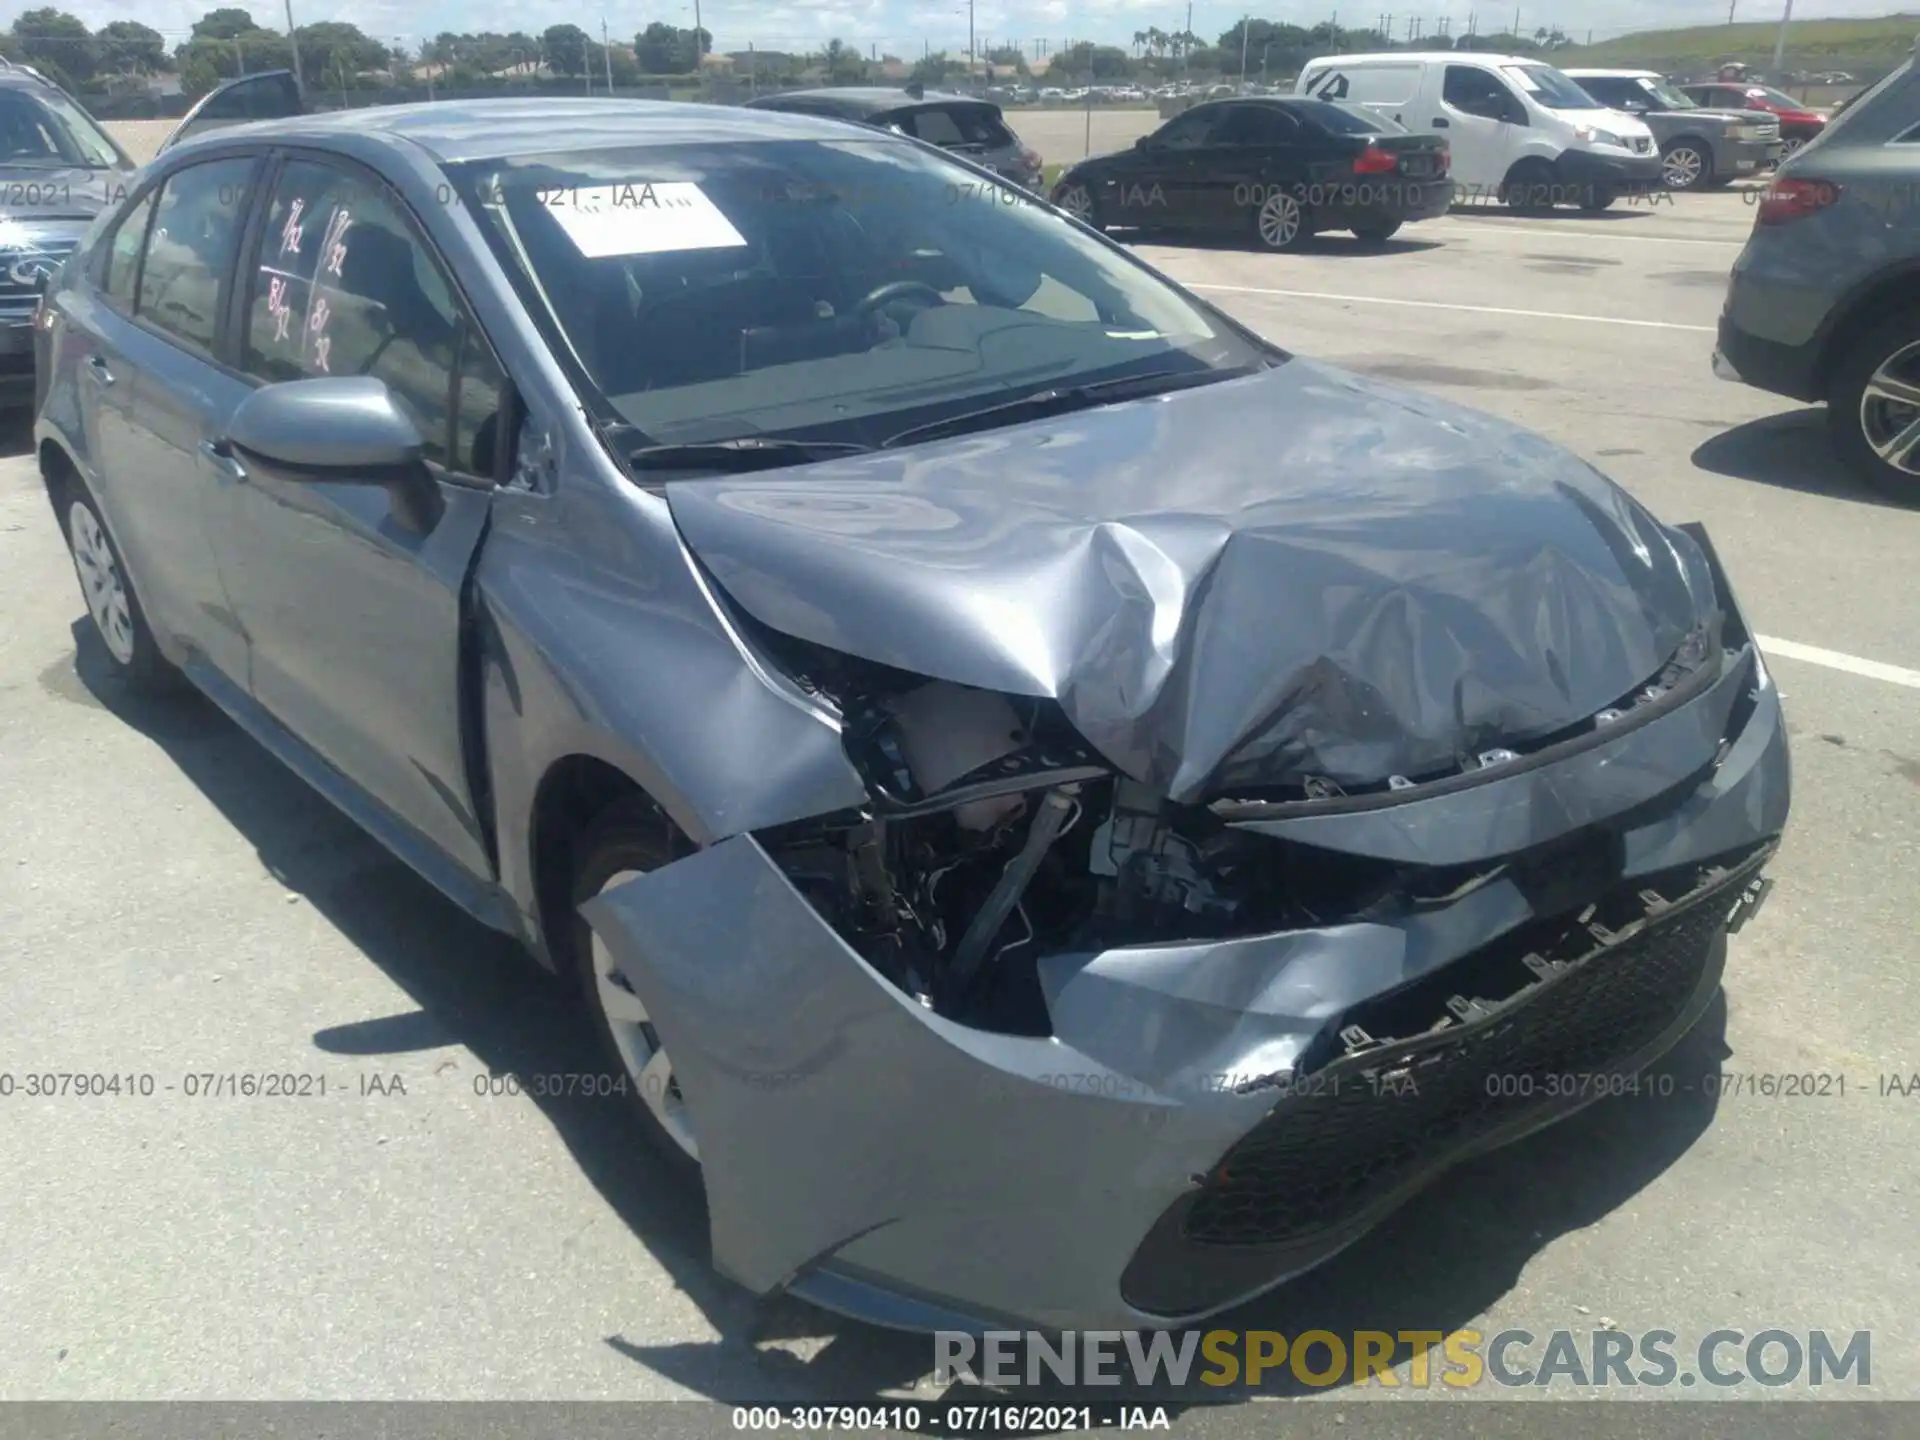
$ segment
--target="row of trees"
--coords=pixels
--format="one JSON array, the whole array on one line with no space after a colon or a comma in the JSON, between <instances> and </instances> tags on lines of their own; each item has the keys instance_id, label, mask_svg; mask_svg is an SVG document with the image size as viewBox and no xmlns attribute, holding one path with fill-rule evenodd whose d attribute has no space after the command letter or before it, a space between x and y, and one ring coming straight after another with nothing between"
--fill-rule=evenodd
<instances>
[{"instance_id":1,"label":"row of trees","mask_svg":"<svg viewBox=\"0 0 1920 1440\"><path fill-rule=\"evenodd\" d=\"M609 45L575 24L555 24L539 32L444 32L411 48L387 44L350 24L328 21L298 27L299 58L308 82L339 90L435 82L447 88L475 88L509 79L560 78L631 84L642 78L692 74L713 45L710 32L653 22L626 42ZM92 89L124 82L143 86L155 73L176 72L186 94L197 95L237 73L293 67L293 42L240 7L214 8L195 22L187 39L170 50L161 33L138 21L115 20L95 32L74 15L46 6L24 12L0 40L0 53L35 64L70 86ZM1164 81L1187 76L1238 75L1243 61L1251 74L1289 75L1317 55L1360 50L1451 47L1529 53L1553 51L1568 43L1563 32L1542 28L1529 37L1506 34L1392 40L1375 29L1345 29L1327 21L1309 28L1254 18L1236 24L1210 45L1190 31L1164 31L1155 27L1136 32L1132 49L1082 41L1052 55L1048 74L1079 82ZM836 39L815 55L774 53L756 57L753 68L761 82L792 83L804 78L845 85L875 78L873 61ZM950 84L969 70L964 55L926 55L912 66L911 77L929 85ZM1015 45L982 50L986 79L1021 79L1030 74L1027 56Z\"/></svg>"},{"instance_id":2,"label":"row of trees","mask_svg":"<svg viewBox=\"0 0 1920 1440\"><path fill-rule=\"evenodd\" d=\"M443 33L413 49L387 44L350 24L329 21L299 26L296 32L301 67L310 81L332 88L411 83L442 75L447 85L480 84L503 73L567 78L612 76L616 84L633 82L643 75L691 74L712 45L710 32L653 22L627 42L607 46L579 26L559 23L539 33ZM162 33L138 21L113 21L95 32L71 13L48 7L25 11L0 38L0 55L34 65L70 88L96 88L130 80L143 85L155 74L176 73L185 92L194 96L239 73L293 67L295 45L283 32L258 24L249 10L237 7L214 8L193 24L190 37L170 50Z\"/></svg>"}]
</instances>

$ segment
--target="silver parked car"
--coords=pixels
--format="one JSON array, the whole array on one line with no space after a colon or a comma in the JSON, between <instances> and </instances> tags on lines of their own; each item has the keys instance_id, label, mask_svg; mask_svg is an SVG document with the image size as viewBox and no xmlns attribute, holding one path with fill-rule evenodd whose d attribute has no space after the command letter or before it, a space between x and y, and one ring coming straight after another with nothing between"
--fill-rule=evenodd
<instances>
[{"instance_id":1,"label":"silver parked car","mask_svg":"<svg viewBox=\"0 0 1920 1440\"><path fill-rule=\"evenodd\" d=\"M1864 481L1889 496L1920 504L1920 74L1911 58L1828 124L1821 136L1786 161L1760 201L1753 231L1734 265L1720 322L1714 365L1720 376L1794 399L1826 402L1834 445Z\"/></svg>"},{"instance_id":2,"label":"silver parked car","mask_svg":"<svg viewBox=\"0 0 1920 1440\"><path fill-rule=\"evenodd\" d=\"M1016 136L999 105L971 96L930 92L916 84L900 89L871 86L835 87L775 93L747 101L749 107L842 119L897 131L960 155L1029 191L1039 189L1043 170L1041 156Z\"/></svg>"},{"instance_id":3,"label":"silver parked car","mask_svg":"<svg viewBox=\"0 0 1920 1440\"><path fill-rule=\"evenodd\" d=\"M609 1076L671 1179L704 1182L715 1264L737 1282L901 1327L1162 1326L1215 1312L1325 1261L1455 1163L1628 1088L1713 1002L1734 931L1757 907L1789 806L1788 743L1777 692L1704 530L1664 525L1582 460L1501 421L1281 352L1066 215L912 139L825 119L742 108L546 98L400 107L230 127L169 149L63 273L36 330L51 384L35 431L41 470L105 654L127 681L188 681L475 917L515 937L578 989Z\"/></svg>"}]
</instances>

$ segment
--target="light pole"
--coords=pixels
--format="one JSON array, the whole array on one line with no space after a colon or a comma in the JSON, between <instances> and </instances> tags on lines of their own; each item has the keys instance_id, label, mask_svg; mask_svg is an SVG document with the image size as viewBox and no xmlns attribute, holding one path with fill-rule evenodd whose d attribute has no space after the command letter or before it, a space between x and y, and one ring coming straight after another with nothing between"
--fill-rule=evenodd
<instances>
[{"instance_id":1,"label":"light pole","mask_svg":"<svg viewBox=\"0 0 1920 1440\"><path fill-rule=\"evenodd\" d=\"M1792 12L1792 0L1785 0L1783 15L1775 47L1772 64L1773 73L1769 78L1777 84L1779 80L1779 73L1783 64Z\"/></svg>"},{"instance_id":2,"label":"light pole","mask_svg":"<svg viewBox=\"0 0 1920 1440\"><path fill-rule=\"evenodd\" d=\"M1242 48L1240 81L1243 92L1247 81L1248 51L1250 16L1244 12L1241 24L1242 32Z\"/></svg>"},{"instance_id":3,"label":"light pole","mask_svg":"<svg viewBox=\"0 0 1920 1440\"><path fill-rule=\"evenodd\" d=\"M303 75L297 40L297 31L291 6L291 0L285 0L285 7L293 66L297 87L304 96L305 91Z\"/></svg>"}]
</instances>

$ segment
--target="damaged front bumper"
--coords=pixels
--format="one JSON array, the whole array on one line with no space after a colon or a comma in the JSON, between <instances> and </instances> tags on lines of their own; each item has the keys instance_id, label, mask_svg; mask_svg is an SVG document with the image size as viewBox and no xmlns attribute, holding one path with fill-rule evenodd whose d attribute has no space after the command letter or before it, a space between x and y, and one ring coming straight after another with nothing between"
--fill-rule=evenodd
<instances>
[{"instance_id":1,"label":"damaged front bumper","mask_svg":"<svg viewBox=\"0 0 1920 1440\"><path fill-rule=\"evenodd\" d=\"M608 892L584 908L665 1036L700 1141L716 1266L757 1294L784 1290L873 1323L913 1329L1152 1327L1191 1322L1260 1293L1336 1254L1450 1165L1551 1122L1608 1092L1602 1076L1635 1074L1687 1032L1717 991L1729 933L1753 913L1788 809L1790 763L1777 692L1735 615L1717 681L1682 707L1568 761L1398 806L1331 818L1324 839L1347 853L1444 844L1454 861L1530 854L1459 893L1397 917L1212 941L1048 955L1038 961L1051 1035L1002 1034L952 1021L890 983L815 910L754 836L738 836ZM1528 1080L1567 1074L1595 1081L1562 1099Z\"/></svg>"}]
</instances>

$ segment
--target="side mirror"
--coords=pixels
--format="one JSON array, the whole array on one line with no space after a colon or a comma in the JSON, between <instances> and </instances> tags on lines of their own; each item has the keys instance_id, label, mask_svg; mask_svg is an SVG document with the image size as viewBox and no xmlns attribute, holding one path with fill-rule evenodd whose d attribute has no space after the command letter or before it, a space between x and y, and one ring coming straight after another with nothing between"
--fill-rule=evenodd
<instances>
[{"instance_id":1,"label":"side mirror","mask_svg":"<svg viewBox=\"0 0 1920 1440\"><path fill-rule=\"evenodd\" d=\"M256 466L282 480L298 483L378 485L388 490L396 517L416 531L432 530L445 506L424 461L424 442L412 420L400 410L385 382L373 377L331 377L270 384L254 391L236 408L223 445L241 467Z\"/></svg>"}]
</instances>

